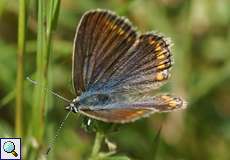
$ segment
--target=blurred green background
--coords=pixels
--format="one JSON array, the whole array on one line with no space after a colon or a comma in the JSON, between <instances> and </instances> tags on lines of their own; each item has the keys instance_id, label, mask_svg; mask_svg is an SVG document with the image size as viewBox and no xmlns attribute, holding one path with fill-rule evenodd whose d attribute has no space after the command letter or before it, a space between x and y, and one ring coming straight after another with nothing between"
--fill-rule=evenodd
<instances>
[{"instance_id":1,"label":"blurred green background","mask_svg":"<svg viewBox=\"0 0 230 160\"><path fill-rule=\"evenodd\" d=\"M71 80L71 69L72 47L76 27L82 14L89 9L103 8L115 11L118 15L125 16L142 32L151 31L158 31L171 38L174 44L172 48L175 62L172 72L172 77L167 85L162 89L166 92L172 92L185 98L188 102L188 107L185 111L163 114L154 114L149 118L140 120L134 123L122 125L117 132L107 133L106 137L117 145L116 155L120 155L109 159L126 160L126 156L132 159L151 160L155 159L160 160L230 160L230 45L230 0L112 0L108 1L102 0L87 1L83 0L62 0L54 15L54 26L51 30L52 35L48 61L49 65L47 79L48 77L48 87L69 99L75 98ZM39 33L43 33L41 27L43 23L38 23L39 1L33 0L27 1L26 43L23 61L17 61L17 53L19 53L18 34L19 1L13 0L0 0L0 137L22 137L24 159L46 159L43 154L48 145L55 135L55 131L59 126L66 113L64 108L67 104L48 93L44 102L44 108L34 108L39 101L35 93L36 87L24 79L28 76L35 78L34 73L39 70L38 54L42 52L43 47L37 40ZM64 126L54 146L54 150L50 152L49 159L64 160L75 160L88 159L94 142L95 132L85 132L82 127L82 119L75 114L71 114ZM23 94L21 108L15 102L16 97L20 98ZM16 83L24 85L20 94L17 90ZM19 63L23 63L24 73L19 73ZM21 82L16 82L17 75L22 75ZM161 125L162 128L160 136L155 138ZM60 2L57 0L41 1L45 3L52 2ZM102 151L108 151L107 147L103 143Z\"/></svg>"}]
</instances>

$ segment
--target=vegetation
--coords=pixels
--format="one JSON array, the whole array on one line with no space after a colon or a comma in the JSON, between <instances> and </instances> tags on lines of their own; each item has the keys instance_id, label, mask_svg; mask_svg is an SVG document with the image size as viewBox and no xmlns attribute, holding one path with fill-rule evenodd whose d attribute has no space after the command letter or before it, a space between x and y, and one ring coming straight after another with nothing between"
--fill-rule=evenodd
<instances>
[{"instance_id":1,"label":"vegetation","mask_svg":"<svg viewBox=\"0 0 230 160\"><path fill-rule=\"evenodd\" d=\"M230 146L230 101L229 97L230 87L230 6L229 0L205 0L201 1L195 0L149 0L143 1L139 0L119 1L114 0L108 1L62 0L23 0L15 1L0 0L0 137L22 137L23 145L23 159L33 160L38 159L66 159L71 160L86 159L97 160L101 159L112 160L140 159L147 160L172 160L176 159L193 160L205 159L214 160L230 160L229 150ZM185 111L163 114L154 114L149 118L140 120L134 123L119 126L92 121L91 127L87 125L87 118L71 113L47 157L45 153L49 144L52 144L57 130L66 114L64 107L68 104L48 93L42 88L47 87L71 100L75 97L72 86L71 77L72 48L75 31L80 18L86 10L102 8L113 10L119 15L128 17L133 24L142 32L155 30L171 38L174 44L173 51L175 62L172 72L172 77L167 85L161 89L165 92L172 92L185 98L188 102L188 107ZM27 76L38 81L41 86L35 86L26 80Z\"/></svg>"}]
</instances>

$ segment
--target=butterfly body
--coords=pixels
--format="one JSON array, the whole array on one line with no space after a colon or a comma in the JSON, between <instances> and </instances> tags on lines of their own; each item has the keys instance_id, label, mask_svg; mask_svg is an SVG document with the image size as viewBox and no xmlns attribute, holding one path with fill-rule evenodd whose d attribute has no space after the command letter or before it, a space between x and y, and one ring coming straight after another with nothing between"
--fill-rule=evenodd
<instances>
[{"instance_id":1,"label":"butterfly body","mask_svg":"<svg viewBox=\"0 0 230 160\"><path fill-rule=\"evenodd\" d=\"M75 112L79 112L89 117L106 122L121 123L131 122L156 112L168 112L185 108L186 104L182 98L175 96L163 94L153 96L152 93L166 82L170 76L170 69L173 63L172 56L170 49L171 42L159 34L151 33L138 34L132 26L130 22L122 17L117 16L115 13L105 10L92 10L84 14L78 26L74 42L73 59L73 84L77 96L67 108Z\"/></svg>"}]
</instances>

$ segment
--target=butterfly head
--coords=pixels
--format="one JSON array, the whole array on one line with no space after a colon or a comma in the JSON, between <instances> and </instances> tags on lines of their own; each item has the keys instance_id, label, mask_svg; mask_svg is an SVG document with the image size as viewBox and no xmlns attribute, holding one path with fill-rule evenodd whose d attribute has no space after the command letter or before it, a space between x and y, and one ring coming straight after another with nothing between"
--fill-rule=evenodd
<instances>
[{"instance_id":1,"label":"butterfly head","mask_svg":"<svg viewBox=\"0 0 230 160\"><path fill-rule=\"evenodd\" d=\"M78 108L79 106L79 100L80 102L79 97L78 97L74 99L73 100L65 109L69 111L71 111L75 113L76 113L80 110Z\"/></svg>"}]
</instances>

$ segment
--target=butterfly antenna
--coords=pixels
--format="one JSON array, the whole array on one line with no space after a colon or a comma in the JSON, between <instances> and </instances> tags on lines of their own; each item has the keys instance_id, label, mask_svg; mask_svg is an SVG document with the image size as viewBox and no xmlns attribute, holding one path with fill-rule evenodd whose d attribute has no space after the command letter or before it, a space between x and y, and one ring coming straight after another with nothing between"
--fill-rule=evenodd
<instances>
[{"instance_id":1,"label":"butterfly antenna","mask_svg":"<svg viewBox=\"0 0 230 160\"><path fill-rule=\"evenodd\" d=\"M56 93L48 88L47 88L43 86L42 86L45 90L49 92L55 96L63 100L64 101L68 102L69 104L71 101L64 97ZM40 84L39 84L35 81L28 77L26 77L27 80L37 86L40 86Z\"/></svg>"},{"instance_id":2,"label":"butterfly antenna","mask_svg":"<svg viewBox=\"0 0 230 160\"><path fill-rule=\"evenodd\" d=\"M48 149L47 149L46 154L48 157L48 155L50 151L53 147L55 143L58 136L59 136L60 132L63 127L65 122L69 116L72 111L71 109L66 115L65 118L61 121L60 126L56 131L56 133L54 137L49 145Z\"/></svg>"},{"instance_id":3,"label":"butterfly antenna","mask_svg":"<svg viewBox=\"0 0 230 160\"><path fill-rule=\"evenodd\" d=\"M61 130L63 127L65 122L69 116L72 111L71 108L67 114L66 114L65 118L61 121L60 126L56 131L56 133L48 148L46 152L46 154L47 156L54 145L58 136L59 135ZM66 102L71 103L71 101L64 97L56 93L48 88L42 86L45 90L49 92L55 96L61 99ZM26 79L30 82L37 86L41 85L39 84L35 81L28 77Z\"/></svg>"}]
</instances>

